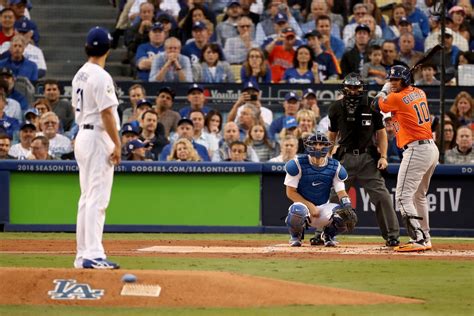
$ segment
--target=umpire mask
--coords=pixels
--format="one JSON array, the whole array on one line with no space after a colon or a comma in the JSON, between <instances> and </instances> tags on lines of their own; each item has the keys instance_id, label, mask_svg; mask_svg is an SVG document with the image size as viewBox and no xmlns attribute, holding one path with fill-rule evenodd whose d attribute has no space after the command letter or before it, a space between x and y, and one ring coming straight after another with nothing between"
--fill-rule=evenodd
<instances>
[{"instance_id":1,"label":"umpire mask","mask_svg":"<svg viewBox=\"0 0 474 316\"><path fill-rule=\"evenodd\" d=\"M343 93L343 104L346 111L348 115L347 120L350 121L355 121L354 115L357 108L362 102L362 100L364 93L364 85L362 80L359 75L360 74L354 73L350 73L344 78L343 83L342 95Z\"/></svg>"}]
</instances>

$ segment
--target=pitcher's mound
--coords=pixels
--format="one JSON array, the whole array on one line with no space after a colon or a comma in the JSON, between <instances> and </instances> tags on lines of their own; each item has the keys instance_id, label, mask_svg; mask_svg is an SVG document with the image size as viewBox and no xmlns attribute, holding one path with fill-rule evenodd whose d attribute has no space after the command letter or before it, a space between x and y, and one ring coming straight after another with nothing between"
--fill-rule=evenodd
<instances>
[{"instance_id":1,"label":"pitcher's mound","mask_svg":"<svg viewBox=\"0 0 474 316\"><path fill-rule=\"evenodd\" d=\"M225 272L197 271L111 270L42 269L24 268L0 268L0 277L3 285L0 289L0 304L69 305L94 306L167 307L249 307L268 306L342 304L378 304L423 303L419 300L373 293L362 292L310 285L267 278ZM159 285L162 291L158 297L124 296L120 294L124 283L120 280L125 273L132 273L138 277L137 284Z\"/></svg>"}]
</instances>

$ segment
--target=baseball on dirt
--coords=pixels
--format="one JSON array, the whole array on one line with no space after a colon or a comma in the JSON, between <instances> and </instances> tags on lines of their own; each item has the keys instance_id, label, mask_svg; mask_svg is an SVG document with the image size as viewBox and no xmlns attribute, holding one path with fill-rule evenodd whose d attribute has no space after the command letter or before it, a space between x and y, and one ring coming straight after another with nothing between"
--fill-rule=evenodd
<instances>
[{"instance_id":1,"label":"baseball on dirt","mask_svg":"<svg viewBox=\"0 0 474 316\"><path fill-rule=\"evenodd\" d=\"M132 283L137 281L137 277L135 275L131 274L125 274L124 276L123 274L122 281L128 283Z\"/></svg>"}]
</instances>

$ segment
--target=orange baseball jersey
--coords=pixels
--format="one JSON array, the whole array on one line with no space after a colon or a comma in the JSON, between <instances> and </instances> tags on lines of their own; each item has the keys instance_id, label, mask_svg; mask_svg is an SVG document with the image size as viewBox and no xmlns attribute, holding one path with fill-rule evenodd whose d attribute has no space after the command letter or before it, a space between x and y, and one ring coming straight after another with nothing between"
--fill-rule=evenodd
<instances>
[{"instance_id":1,"label":"orange baseball jersey","mask_svg":"<svg viewBox=\"0 0 474 316\"><path fill-rule=\"evenodd\" d=\"M392 120L394 128L396 132L397 142L397 147L402 148L407 144L417 140L432 139L431 120L426 95L421 89L410 86L397 93L393 92L389 93L389 94L384 102L381 98L379 101L379 107L384 112L392 112Z\"/></svg>"}]
</instances>

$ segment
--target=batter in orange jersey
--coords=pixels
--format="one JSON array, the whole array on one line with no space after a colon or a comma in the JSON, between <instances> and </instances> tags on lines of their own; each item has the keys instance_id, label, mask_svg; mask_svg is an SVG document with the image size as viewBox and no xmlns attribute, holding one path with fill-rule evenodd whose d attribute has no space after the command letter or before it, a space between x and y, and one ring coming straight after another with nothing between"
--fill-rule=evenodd
<instances>
[{"instance_id":1,"label":"batter in orange jersey","mask_svg":"<svg viewBox=\"0 0 474 316\"><path fill-rule=\"evenodd\" d=\"M400 212L408 233L410 240L406 245L395 247L394 250L400 252L432 250L430 234L428 206L426 196L431 178L438 162L439 152L432 138L430 115L426 95L421 89L411 86L411 73L406 67L397 65L392 67L388 75L390 82L390 92L387 96L386 85L377 96L380 109L385 112L392 112L397 138L397 144L400 148L404 148L403 157L399 168L395 198L396 209Z\"/></svg>"}]
</instances>

